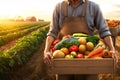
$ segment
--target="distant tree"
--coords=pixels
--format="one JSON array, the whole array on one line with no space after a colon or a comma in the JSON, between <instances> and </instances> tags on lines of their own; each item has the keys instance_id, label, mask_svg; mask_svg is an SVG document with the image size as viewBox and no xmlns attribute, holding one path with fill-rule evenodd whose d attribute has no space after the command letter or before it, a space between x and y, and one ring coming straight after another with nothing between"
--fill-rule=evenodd
<instances>
[{"instance_id":1,"label":"distant tree","mask_svg":"<svg viewBox=\"0 0 120 80\"><path fill-rule=\"evenodd\" d=\"M38 21L45 21L42 19L38 19Z\"/></svg>"}]
</instances>

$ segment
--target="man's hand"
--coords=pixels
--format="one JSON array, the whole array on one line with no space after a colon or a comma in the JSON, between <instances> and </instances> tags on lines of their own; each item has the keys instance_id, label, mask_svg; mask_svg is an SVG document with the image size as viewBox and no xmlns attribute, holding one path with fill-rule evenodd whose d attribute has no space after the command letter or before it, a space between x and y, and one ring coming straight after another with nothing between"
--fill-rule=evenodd
<instances>
[{"instance_id":1,"label":"man's hand","mask_svg":"<svg viewBox=\"0 0 120 80\"><path fill-rule=\"evenodd\" d=\"M112 57L114 60L115 64L119 63L118 62L118 58L116 54L115 55L115 50L111 50L110 53L112 53Z\"/></svg>"},{"instance_id":2,"label":"man's hand","mask_svg":"<svg viewBox=\"0 0 120 80\"><path fill-rule=\"evenodd\" d=\"M51 61L53 57L51 53L52 52L44 52L44 63L50 66L52 64Z\"/></svg>"}]
</instances>

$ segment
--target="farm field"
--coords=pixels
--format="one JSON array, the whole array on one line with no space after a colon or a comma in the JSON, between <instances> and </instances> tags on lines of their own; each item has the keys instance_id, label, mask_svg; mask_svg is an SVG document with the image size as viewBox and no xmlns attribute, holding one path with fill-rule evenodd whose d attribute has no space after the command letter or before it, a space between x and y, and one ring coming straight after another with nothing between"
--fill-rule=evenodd
<instances>
[{"instance_id":1,"label":"farm field","mask_svg":"<svg viewBox=\"0 0 120 80\"><path fill-rule=\"evenodd\" d=\"M2 22L0 22L0 59L0 80L54 80L55 76L44 63L43 60L43 50L44 50L46 34L47 34L49 26L49 22L7 22L7 24ZM111 80L114 78L114 80L120 80L120 62L117 69L118 70L113 78L113 75L109 74L100 74L99 80ZM118 35L114 38L116 38L115 46L116 50L116 53L120 60L120 35Z\"/></svg>"},{"instance_id":2,"label":"farm field","mask_svg":"<svg viewBox=\"0 0 120 80\"><path fill-rule=\"evenodd\" d=\"M49 24L49 22L11 22L7 21L9 22L0 22L1 33L0 38L0 45L1 43L0 48L0 79L4 80L4 79L6 80L10 78L6 77L7 76L8 76L14 72L15 70L16 69L26 63L32 55L39 47L39 46L45 38L46 34L48 30Z\"/></svg>"}]
</instances>

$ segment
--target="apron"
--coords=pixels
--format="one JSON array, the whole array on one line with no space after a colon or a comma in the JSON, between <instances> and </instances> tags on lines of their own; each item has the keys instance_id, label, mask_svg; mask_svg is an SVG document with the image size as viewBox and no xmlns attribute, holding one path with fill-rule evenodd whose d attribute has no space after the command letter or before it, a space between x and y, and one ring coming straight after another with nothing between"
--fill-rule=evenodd
<instances>
[{"instance_id":1,"label":"apron","mask_svg":"<svg viewBox=\"0 0 120 80\"><path fill-rule=\"evenodd\" d=\"M85 0L85 1L82 11L82 15L77 17L68 17L67 10L68 12L67 6L67 2L64 1L63 3L64 7L64 19L63 23L61 27L61 29L58 35L58 38L62 39L62 37L69 34L72 35L74 33L84 33L90 35L92 35L89 30L87 23L85 19L86 10L87 6L87 0Z\"/></svg>"}]
</instances>

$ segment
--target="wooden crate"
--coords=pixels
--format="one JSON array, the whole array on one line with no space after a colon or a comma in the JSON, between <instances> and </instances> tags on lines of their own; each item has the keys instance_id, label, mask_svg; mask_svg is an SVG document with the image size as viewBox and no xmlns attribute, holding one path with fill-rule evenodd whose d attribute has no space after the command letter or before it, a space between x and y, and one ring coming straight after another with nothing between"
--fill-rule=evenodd
<instances>
[{"instance_id":1,"label":"wooden crate","mask_svg":"<svg viewBox=\"0 0 120 80\"><path fill-rule=\"evenodd\" d=\"M60 59L55 59L53 60L53 64L52 71L56 74L102 74L113 73L114 71L114 60L111 58L96 59L89 58L87 59L82 58L84 59L79 58L81 59L76 58L72 59L68 59L60 58L62 59L58 58Z\"/></svg>"}]
</instances>

